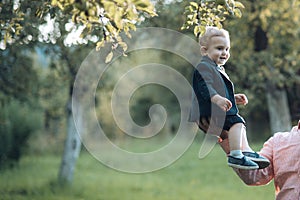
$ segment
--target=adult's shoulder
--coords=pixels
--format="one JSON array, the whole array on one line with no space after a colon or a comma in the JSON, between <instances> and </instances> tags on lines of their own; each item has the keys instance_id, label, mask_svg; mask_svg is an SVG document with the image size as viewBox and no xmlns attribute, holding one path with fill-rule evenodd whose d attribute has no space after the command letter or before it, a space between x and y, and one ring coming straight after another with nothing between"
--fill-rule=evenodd
<instances>
[{"instance_id":1,"label":"adult's shoulder","mask_svg":"<svg viewBox=\"0 0 300 200\"><path fill-rule=\"evenodd\" d=\"M273 135L274 138L277 139L277 140L286 138L291 137L291 136L294 132L292 128L292 130L288 132L278 132Z\"/></svg>"},{"instance_id":2,"label":"adult's shoulder","mask_svg":"<svg viewBox=\"0 0 300 200\"><path fill-rule=\"evenodd\" d=\"M296 136L300 134L297 130L294 129L296 128L292 128L292 130L288 132L289 131L285 132L279 132L275 133L272 137L272 139L275 145L276 144L280 144L284 142L287 142L295 140Z\"/></svg>"}]
</instances>

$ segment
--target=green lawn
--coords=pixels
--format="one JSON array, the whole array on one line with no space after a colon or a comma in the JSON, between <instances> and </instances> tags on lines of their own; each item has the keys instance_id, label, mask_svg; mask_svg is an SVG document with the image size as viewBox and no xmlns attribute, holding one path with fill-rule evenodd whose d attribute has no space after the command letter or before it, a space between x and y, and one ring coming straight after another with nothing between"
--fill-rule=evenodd
<instances>
[{"instance_id":1,"label":"green lawn","mask_svg":"<svg viewBox=\"0 0 300 200\"><path fill-rule=\"evenodd\" d=\"M274 188L273 183L266 186L254 187L246 186L237 176L230 167L227 167L225 155L217 145L205 159L199 160L197 156L200 147L200 143L195 141L189 149L180 159L170 166L161 170L155 172L144 174L129 174L116 171L104 166L84 150L81 154L76 167L74 181L71 186L64 188L59 187L56 183L57 175L60 163L60 156L51 155L29 156L24 157L21 161L19 167L11 170L0 171L0 200L16 200L20 199L37 200L121 200L212 200L269 200L274 199ZM262 145L257 145L257 151Z\"/></svg>"}]
</instances>

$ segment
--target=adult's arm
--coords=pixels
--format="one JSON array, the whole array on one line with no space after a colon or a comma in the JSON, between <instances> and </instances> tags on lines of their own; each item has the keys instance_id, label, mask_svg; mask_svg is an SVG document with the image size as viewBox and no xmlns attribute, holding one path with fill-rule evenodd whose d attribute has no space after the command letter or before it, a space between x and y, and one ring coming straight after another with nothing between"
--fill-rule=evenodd
<instances>
[{"instance_id":1,"label":"adult's arm","mask_svg":"<svg viewBox=\"0 0 300 200\"><path fill-rule=\"evenodd\" d=\"M273 163L273 137L271 137L264 145L260 152L260 154L270 160L270 164L267 168L254 170L246 170L234 168L233 169L243 182L248 185L263 185L267 184L274 178ZM229 146L228 139L225 139L220 141L220 145L226 154L229 152Z\"/></svg>"}]
</instances>

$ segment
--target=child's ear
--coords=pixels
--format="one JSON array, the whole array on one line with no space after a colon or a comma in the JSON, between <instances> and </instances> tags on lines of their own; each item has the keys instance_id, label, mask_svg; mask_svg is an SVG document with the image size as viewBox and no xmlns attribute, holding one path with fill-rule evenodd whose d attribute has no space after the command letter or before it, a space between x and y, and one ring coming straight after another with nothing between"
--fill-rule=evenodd
<instances>
[{"instance_id":1,"label":"child's ear","mask_svg":"<svg viewBox=\"0 0 300 200\"><path fill-rule=\"evenodd\" d=\"M207 48L205 46L201 46L200 49L201 55L205 56L207 53L206 54Z\"/></svg>"}]
</instances>

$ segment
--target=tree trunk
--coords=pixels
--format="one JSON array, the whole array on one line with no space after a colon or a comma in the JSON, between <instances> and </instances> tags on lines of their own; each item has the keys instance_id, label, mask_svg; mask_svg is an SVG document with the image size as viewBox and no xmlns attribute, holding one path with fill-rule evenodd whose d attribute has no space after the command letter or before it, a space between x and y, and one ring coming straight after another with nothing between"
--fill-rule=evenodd
<instances>
[{"instance_id":1,"label":"tree trunk","mask_svg":"<svg viewBox=\"0 0 300 200\"><path fill-rule=\"evenodd\" d=\"M270 82L268 82L267 85L266 91L267 101L269 113L270 123L270 127L273 134L279 131L286 131L290 130L291 126L291 118L289 108L286 91L284 89L280 89ZM256 26L254 50L256 52L267 50L268 46L268 39L266 31L263 30L261 26ZM274 71L274 67L270 64L268 64L270 71ZM265 63L270 63L266 60L264 60Z\"/></svg>"},{"instance_id":2,"label":"tree trunk","mask_svg":"<svg viewBox=\"0 0 300 200\"><path fill-rule=\"evenodd\" d=\"M82 128L82 123L82 119L77 119L76 121L81 123L76 123L76 127L75 125L75 121L73 117L72 106L72 99L70 99L67 106L68 111L67 122L67 138L66 138L64 151L58 177L59 183L64 184L70 184L72 181L76 162L79 156L80 151L81 147L81 142L79 133ZM82 113L82 108L78 107L76 109L77 114L78 112ZM82 117L82 115L78 113L77 117Z\"/></svg>"},{"instance_id":3,"label":"tree trunk","mask_svg":"<svg viewBox=\"0 0 300 200\"><path fill-rule=\"evenodd\" d=\"M284 89L280 89L270 86L266 90L268 108L269 112L270 122L270 127L273 134L280 131L289 131L291 128L291 118L289 108L286 91Z\"/></svg>"}]
</instances>

